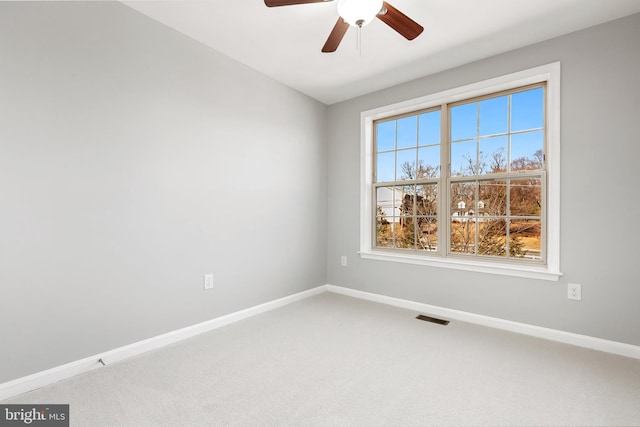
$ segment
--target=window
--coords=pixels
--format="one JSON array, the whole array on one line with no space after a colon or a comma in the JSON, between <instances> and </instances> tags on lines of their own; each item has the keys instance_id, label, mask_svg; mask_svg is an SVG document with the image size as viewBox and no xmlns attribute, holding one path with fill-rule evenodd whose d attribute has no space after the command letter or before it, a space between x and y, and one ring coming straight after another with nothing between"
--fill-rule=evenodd
<instances>
[{"instance_id":1,"label":"window","mask_svg":"<svg viewBox=\"0 0 640 427\"><path fill-rule=\"evenodd\" d=\"M557 63L399 104L362 113L362 204L361 253L362 257L555 280L559 277L559 67Z\"/></svg>"}]
</instances>

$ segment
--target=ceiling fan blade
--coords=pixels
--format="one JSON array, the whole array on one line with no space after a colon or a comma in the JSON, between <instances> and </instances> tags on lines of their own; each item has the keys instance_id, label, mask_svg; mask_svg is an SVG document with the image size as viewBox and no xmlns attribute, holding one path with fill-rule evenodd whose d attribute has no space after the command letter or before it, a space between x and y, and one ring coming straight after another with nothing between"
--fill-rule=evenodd
<instances>
[{"instance_id":1,"label":"ceiling fan blade","mask_svg":"<svg viewBox=\"0 0 640 427\"><path fill-rule=\"evenodd\" d=\"M265 5L268 7L275 7L293 5L313 3L317 3L331 1L333 0L264 0Z\"/></svg>"},{"instance_id":2,"label":"ceiling fan blade","mask_svg":"<svg viewBox=\"0 0 640 427\"><path fill-rule=\"evenodd\" d=\"M409 40L413 40L423 32L424 28L419 24L395 8L385 1L383 3L383 12L377 15L377 17L404 37Z\"/></svg>"},{"instance_id":3,"label":"ceiling fan blade","mask_svg":"<svg viewBox=\"0 0 640 427\"><path fill-rule=\"evenodd\" d=\"M325 44L322 49L322 52L325 53L335 52L343 38L349 26L342 18L338 18L338 19Z\"/></svg>"}]
</instances>

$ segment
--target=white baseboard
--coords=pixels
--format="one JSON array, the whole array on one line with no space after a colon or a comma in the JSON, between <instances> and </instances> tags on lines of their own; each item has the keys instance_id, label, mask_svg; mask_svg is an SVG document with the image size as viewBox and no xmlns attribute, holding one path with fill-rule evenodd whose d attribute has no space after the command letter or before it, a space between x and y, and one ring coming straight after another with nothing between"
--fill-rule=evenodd
<instances>
[{"instance_id":1,"label":"white baseboard","mask_svg":"<svg viewBox=\"0 0 640 427\"><path fill-rule=\"evenodd\" d=\"M331 285L325 285L328 291L361 299L404 308L453 320L457 320L536 337L596 350L632 358L640 359L640 346L623 343L547 328L481 315L460 311L402 299Z\"/></svg>"},{"instance_id":2,"label":"white baseboard","mask_svg":"<svg viewBox=\"0 0 640 427\"><path fill-rule=\"evenodd\" d=\"M89 371L102 367L101 359L106 365L180 341L194 336L298 301L327 291L326 284L318 287L249 308L217 318L157 336L66 364L7 382L0 385L0 401L16 396L71 377Z\"/></svg>"},{"instance_id":3,"label":"white baseboard","mask_svg":"<svg viewBox=\"0 0 640 427\"><path fill-rule=\"evenodd\" d=\"M189 338L194 336L295 302L327 291L366 300L408 309L445 318L467 322L592 349L637 359L640 359L640 347L623 343L541 327L465 312L397 298L331 285L323 285L315 288L194 325L141 341L37 373L0 384L0 401L16 396L97 368L102 366L101 359L106 365Z\"/></svg>"}]
</instances>

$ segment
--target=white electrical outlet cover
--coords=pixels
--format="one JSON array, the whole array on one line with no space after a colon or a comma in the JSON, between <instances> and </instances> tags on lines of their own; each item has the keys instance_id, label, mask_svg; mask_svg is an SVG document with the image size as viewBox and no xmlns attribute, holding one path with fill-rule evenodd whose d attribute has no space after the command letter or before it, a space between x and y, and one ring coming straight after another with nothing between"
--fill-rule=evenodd
<instances>
[{"instance_id":1,"label":"white electrical outlet cover","mask_svg":"<svg viewBox=\"0 0 640 427\"><path fill-rule=\"evenodd\" d=\"M568 299L580 301L581 299L581 285L579 284L570 284L572 283L568 284Z\"/></svg>"},{"instance_id":2,"label":"white electrical outlet cover","mask_svg":"<svg viewBox=\"0 0 640 427\"><path fill-rule=\"evenodd\" d=\"M213 287L213 274L205 274L204 277L204 289L212 289Z\"/></svg>"}]
</instances>

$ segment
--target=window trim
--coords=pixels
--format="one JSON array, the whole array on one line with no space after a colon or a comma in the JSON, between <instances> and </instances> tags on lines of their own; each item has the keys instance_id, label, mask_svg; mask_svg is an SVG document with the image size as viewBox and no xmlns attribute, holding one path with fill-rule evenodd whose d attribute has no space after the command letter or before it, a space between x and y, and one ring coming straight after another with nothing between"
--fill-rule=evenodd
<instances>
[{"instance_id":1,"label":"window trim","mask_svg":"<svg viewBox=\"0 0 640 427\"><path fill-rule=\"evenodd\" d=\"M560 61L521 71L402 102L361 112L361 145L360 226L360 249L359 253L362 258L414 264L553 281L558 281L562 274L560 270L560 73ZM477 261L472 259L440 256L432 254L426 256L379 249L373 249L372 232L373 220L373 122L380 119L432 108L438 106L546 81L547 141L546 149L547 157L546 165L547 181L546 244L546 265L527 265L494 261ZM443 113L440 120L445 120Z\"/></svg>"}]
</instances>

